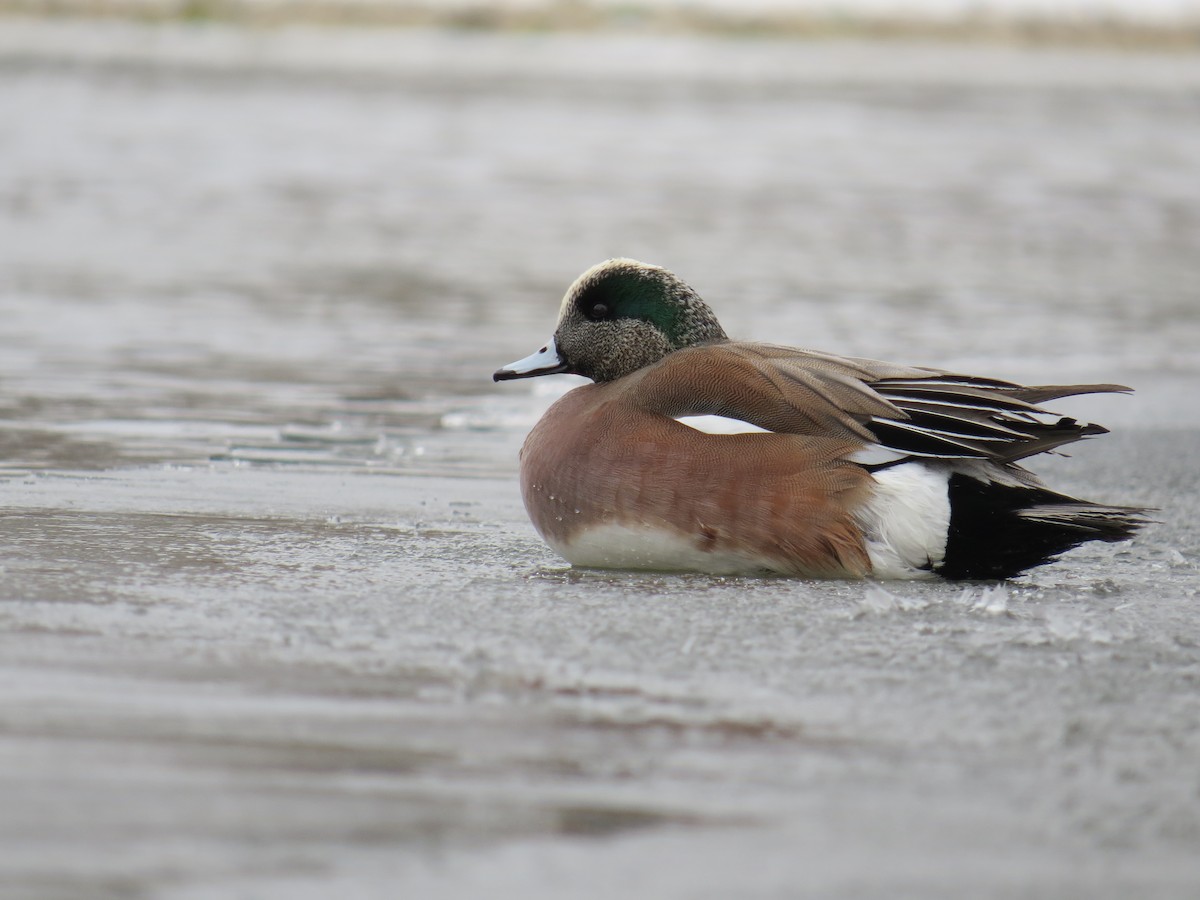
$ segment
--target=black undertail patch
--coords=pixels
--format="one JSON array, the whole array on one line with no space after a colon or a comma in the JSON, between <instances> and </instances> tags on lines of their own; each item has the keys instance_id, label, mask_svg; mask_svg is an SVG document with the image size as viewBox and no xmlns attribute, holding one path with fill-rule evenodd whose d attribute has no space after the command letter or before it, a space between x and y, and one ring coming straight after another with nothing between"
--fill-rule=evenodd
<instances>
[{"instance_id":1,"label":"black undertail patch","mask_svg":"<svg viewBox=\"0 0 1200 900\"><path fill-rule=\"evenodd\" d=\"M951 514L945 558L936 571L944 578L963 580L999 580L1013 577L1029 569L1053 561L1062 553L1091 540L1111 542L1129 539L1147 520L1142 509L1104 506L1035 487L1007 486L956 473L948 480Z\"/></svg>"}]
</instances>

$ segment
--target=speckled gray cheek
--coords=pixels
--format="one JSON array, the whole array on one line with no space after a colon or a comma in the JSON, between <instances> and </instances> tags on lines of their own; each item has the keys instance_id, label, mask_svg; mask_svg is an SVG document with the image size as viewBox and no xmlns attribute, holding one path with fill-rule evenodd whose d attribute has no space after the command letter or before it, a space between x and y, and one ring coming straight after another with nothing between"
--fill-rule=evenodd
<instances>
[{"instance_id":1,"label":"speckled gray cheek","mask_svg":"<svg viewBox=\"0 0 1200 900\"><path fill-rule=\"evenodd\" d=\"M660 360L673 349L664 335L649 323L636 320L624 320L601 322L591 322L578 315L568 315L555 331L555 341L562 356L568 361L572 371L600 382L610 381Z\"/></svg>"},{"instance_id":2,"label":"speckled gray cheek","mask_svg":"<svg viewBox=\"0 0 1200 900\"><path fill-rule=\"evenodd\" d=\"M581 365L585 366L590 353L590 346L596 336L588 334L594 324L588 322L575 311L564 306L563 311L553 336L555 343L560 355L569 365L572 371L577 371Z\"/></svg>"},{"instance_id":3,"label":"speckled gray cheek","mask_svg":"<svg viewBox=\"0 0 1200 900\"><path fill-rule=\"evenodd\" d=\"M659 361L674 349L664 334L651 323L637 320L623 320L611 324L605 335L606 343L603 360L597 368L597 380L605 381L617 378Z\"/></svg>"}]
</instances>

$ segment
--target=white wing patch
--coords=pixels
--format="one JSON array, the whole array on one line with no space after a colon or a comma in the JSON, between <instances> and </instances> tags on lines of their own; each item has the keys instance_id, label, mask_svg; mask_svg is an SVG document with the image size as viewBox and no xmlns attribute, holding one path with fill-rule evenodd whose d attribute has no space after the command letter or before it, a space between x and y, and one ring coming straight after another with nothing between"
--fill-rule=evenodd
<instances>
[{"instance_id":1,"label":"white wing patch","mask_svg":"<svg viewBox=\"0 0 1200 900\"><path fill-rule=\"evenodd\" d=\"M879 444L871 444L863 447L846 456L847 460L863 466L875 466L898 462L900 459L910 458L911 454L885 447Z\"/></svg>"},{"instance_id":2,"label":"white wing patch","mask_svg":"<svg viewBox=\"0 0 1200 900\"><path fill-rule=\"evenodd\" d=\"M715 415L700 415L676 417L676 421L698 431L709 434L722 434L769 433L769 430L735 418Z\"/></svg>"}]
</instances>

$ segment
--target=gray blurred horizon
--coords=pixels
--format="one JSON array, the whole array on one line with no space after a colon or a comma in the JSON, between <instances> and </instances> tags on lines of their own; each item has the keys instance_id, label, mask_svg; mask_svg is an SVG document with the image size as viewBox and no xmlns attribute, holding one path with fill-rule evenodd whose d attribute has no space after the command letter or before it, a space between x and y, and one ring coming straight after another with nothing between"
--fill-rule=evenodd
<instances>
[{"instance_id":1,"label":"gray blurred horizon","mask_svg":"<svg viewBox=\"0 0 1200 900\"><path fill-rule=\"evenodd\" d=\"M818 38L865 37L877 39L936 38L957 41L994 41L1056 45L1071 44L1188 50L1200 49L1200 0L632 0L314 0L0 0L0 13L55 17L72 16L125 18L146 21L232 22L253 25L285 25L290 24L435 26L474 29L656 31L660 33L708 33L750 36L784 36Z\"/></svg>"}]
</instances>

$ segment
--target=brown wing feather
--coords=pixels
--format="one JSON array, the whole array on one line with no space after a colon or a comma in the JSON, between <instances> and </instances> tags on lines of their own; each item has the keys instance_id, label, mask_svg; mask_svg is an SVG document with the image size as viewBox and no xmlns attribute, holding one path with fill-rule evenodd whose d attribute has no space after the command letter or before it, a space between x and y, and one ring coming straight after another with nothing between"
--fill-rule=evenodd
<instances>
[{"instance_id":1,"label":"brown wing feather","mask_svg":"<svg viewBox=\"0 0 1200 900\"><path fill-rule=\"evenodd\" d=\"M897 407L871 389L864 376L871 375L854 360L840 360L835 357L767 345L733 342L678 350L657 363L631 375L630 400L646 409L672 417L691 415L720 415L743 420L773 432L824 436L870 442L875 440L867 425L872 416L904 417ZM920 374L922 370L891 367L888 372Z\"/></svg>"},{"instance_id":2,"label":"brown wing feather","mask_svg":"<svg viewBox=\"0 0 1200 900\"><path fill-rule=\"evenodd\" d=\"M672 417L691 415L719 415L740 419L771 431L880 444L903 453L921 457L955 459L978 458L1006 464L1106 431L1102 427L1058 416L1036 405L1041 401L1084 393L1128 391L1122 386L1109 384L1024 386L1004 381L866 359L848 358L766 344L730 342L681 350L632 375L631 399L646 409Z\"/></svg>"}]
</instances>

